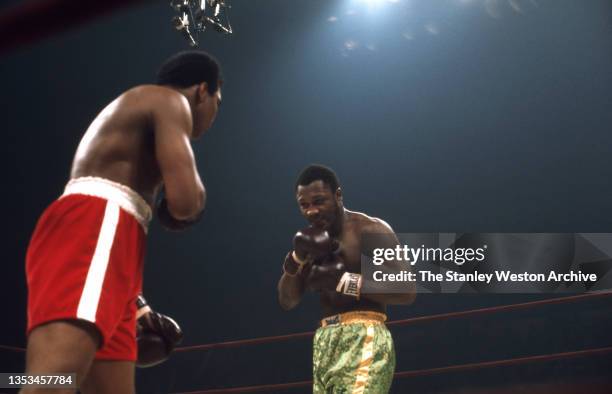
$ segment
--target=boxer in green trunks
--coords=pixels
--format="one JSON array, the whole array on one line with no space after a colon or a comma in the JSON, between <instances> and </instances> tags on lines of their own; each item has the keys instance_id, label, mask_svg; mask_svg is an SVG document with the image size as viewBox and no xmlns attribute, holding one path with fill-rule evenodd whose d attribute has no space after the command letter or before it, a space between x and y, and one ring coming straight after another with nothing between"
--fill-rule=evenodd
<instances>
[{"instance_id":1,"label":"boxer in green trunks","mask_svg":"<svg viewBox=\"0 0 612 394\"><path fill-rule=\"evenodd\" d=\"M313 393L387 393L391 386L395 365L395 355L392 337L385 325L387 304L411 304L415 297L415 283L409 283L406 291L400 294L362 293L361 254L365 248L361 243L363 233L384 234L394 245L383 245L392 248L399 243L391 227L384 221L364 214L346 209L343 204L343 197L337 177L331 169L318 165L311 165L301 172L295 186L296 197L301 213L311 225L295 234L293 242L294 249L288 253L283 264L283 273L278 285L279 301L282 308L288 311L298 305L306 290L319 293L322 314L321 326L315 334L313 348Z\"/></svg>"}]
</instances>

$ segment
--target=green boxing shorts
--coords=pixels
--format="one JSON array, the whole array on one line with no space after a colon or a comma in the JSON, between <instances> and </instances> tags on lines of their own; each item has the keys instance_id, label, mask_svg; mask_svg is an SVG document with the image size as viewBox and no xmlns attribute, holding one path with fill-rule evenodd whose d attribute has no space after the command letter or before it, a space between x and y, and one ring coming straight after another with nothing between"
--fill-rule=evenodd
<instances>
[{"instance_id":1,"label":"green boxing shorts","mask_svg":"<svg viewBox=\"0 0 612 394\"><path fill-rule=\"evenodd\" d=\"M361 393L368 394L380 394L389 392L395 368L395 354L393 342L391 335L384 323L386 316L382 313L363 311L355 311L332 316L322 320L321 328L316 331L313 346L313 394Z\"/></svg>"}]
</instances>

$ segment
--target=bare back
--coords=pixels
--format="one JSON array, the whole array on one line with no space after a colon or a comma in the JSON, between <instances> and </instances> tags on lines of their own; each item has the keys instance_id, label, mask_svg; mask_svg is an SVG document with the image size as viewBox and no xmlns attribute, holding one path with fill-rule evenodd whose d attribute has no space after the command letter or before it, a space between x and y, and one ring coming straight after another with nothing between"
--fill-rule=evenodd
<instances>
[{"instance_id":1,"label":"bare back","mask_svg":"<svg viewBox=\"0 0 612 394\"><path fill-rule=\"evenodd\" d=\"M105 107L93 121L84 135L77 149L73 162L71 172L71 178L92 176L105 178L127 186L137 192L151 205L154 200L156 192L162 181L160 170L156 157L154 120L152 114L155 96L160 94L160 90L169 91L169 89L151 85L145 85L136 87L125 92Z\"/></svg>"}]
</instances>

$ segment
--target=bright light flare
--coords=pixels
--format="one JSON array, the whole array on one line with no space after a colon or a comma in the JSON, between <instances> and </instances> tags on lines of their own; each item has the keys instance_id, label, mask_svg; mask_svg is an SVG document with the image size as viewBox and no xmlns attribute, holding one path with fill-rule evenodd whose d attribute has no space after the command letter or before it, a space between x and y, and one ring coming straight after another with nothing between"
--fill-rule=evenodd
<instances>
[{"instance_id":1,"label":"bright light flare","mask_svg":"<svg viewBox=\"0 0 612 394\"><path fill-rule=\"evenodd\" d=\"M398 3L401 1L399 0L355 0L356 2L364 4L368 6L369 7L376 7L385 3Z\"/></svg>"}]
</instances>

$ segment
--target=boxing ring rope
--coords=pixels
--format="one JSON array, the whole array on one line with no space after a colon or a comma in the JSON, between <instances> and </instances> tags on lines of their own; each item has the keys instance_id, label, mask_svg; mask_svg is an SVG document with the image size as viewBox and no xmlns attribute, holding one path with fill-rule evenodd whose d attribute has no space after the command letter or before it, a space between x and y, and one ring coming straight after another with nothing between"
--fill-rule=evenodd
<instances>
[{"instance_id":1,"label":"boxing ring rope","mask_svg":"<svg viewBox=\"0 0 612 394\"><path fill-rule=\"evenodd\" d=\"M387 327L398 326L403 326L425 322L480 315L492 313L513 311L524 309L529 309L545 305L550 305L571 302L575 302L587 299L595 299L604 298L612 295L612 291L595 292L528 302L475 309L471 310L445 313L391 321L386 323ZM181 352L198 351L227 348L232 348L252 345L256 345L310 337L314 335L314 331L298 333L238 340L191 346L177 347L174 352ZM4 345L0 345L0 349L17 352L22 352L26 350L18 347Z\"/></svg>"},{"instance_id":2,"label":"boxing ring rope","mask_svg":"<svg viewBox=\"0 0 612 394\"><path fill-rule=\"evenodd\" d=\"M558 353L472 363L425 369L398 372L394 373L394 379L425 376L448 373L532 363L601 355L612 353L612 346ZM530 309L546 305L552 305L579 301L604 298L612 295L612 291L597 292L554 298L543 300L475 309L471 310L438 314L405 319L388 322L386 326L405 326L419 323L483 315L494 313ZM240 347L244 346L269 343L309 337L314 335L314 331L277 336L273 336L192 346L178 348L174 351L185 352L199 350L205 350ZM264 392L274 392L278 390L285 390L311 386L313 381L296 382L229 388L173 393L177 394L218 394Z\"/></svg>"},{"instance_id":3,"label":"boxing ring rope","mask_svg":"<svg viewBox=\"0 0 612 394\"><path fill-rule=\"evenodd\" d=\"M393 377L398 379L456 372L470 370L507 366L529 363L550 361L607 354L612 352L612 347L605 347L542 355L480 362L417 370L397 372ZM474 309L470 310L431 315L392 321L386 324L390 326L404 326L419 323L474 316L525 309L530 309L546 305L550 305L604 298L612 295L612 290L596 292L521 303ZM185 352L238 347L270 343L310 337L314 335L313 331L276 336L272 336L175 348L175 352ZM227 393L244 393L283 390L310 386L313 381L296 382L239 387L175 393L176 394L204 394ZM11 346L0 345L0 349L17 352L22 352L26 349Z\"/></svg>"},{"instance_id":4,"label":"boxing ring rope","mask_svg":"<svg viewBox=\"0 0 612 394\"><path fill-rule=\"evenodd\" d=\"M152 3L152 1L140 0L90 0L86 1L76 0L40 0L38 1L29 1L10 7L0 8L0 55L11 50L58 33L72 27L83 24L103 15L108 14L118 9L142 3Z\"/></svg>"},{"instance_id":5,"label":"boxing ring rope","mask_svg":"<svg viewBox=\"0 0 612 394\"><path fill-rule=\"evenodd\" d=\"M412 377L426 376L454 372L458 372L477 369L489 368L522 364L533 362L541 362L607 354L612 352L612 347L599 348L576 351L526 357L473 363L417 370L398 372L394 374L394 378L398 379ZM275 390L285 390L295 388L307 387L311 385L313 381L302 381L298 382L262 385L254 386L246 386L231 388L173 393L176 394L215 394L248 393ZM0 345L0 349L19 351L23 351L25 349Z\"/></svg>"},{"instance_id":6,"label":"boxing ring rope","mask_svg":"<svg viewBox=\"0 0 612 394\"><path fill-rule=\"evenodd\" d=\"M603 298L612 295L612 291L597 292L554 298L544 300L513 304L482 308L464 311L446 313L405 319L392 321L386 323L387 327L398 326L403 326L425 322L441 320L501 312L513 311L523 309L529 309L541 306L592 299ZM313 336L315 331L305 332L285 335L264 337L199 345L180 347L176 348L174 352L186 352L190 351L240 347L244 346L271 343Z\"/></svg>"},{"instance_id":7,"label":"boxing ring rope","mask_svg":"<svg viewBox=\"0 0 612 394\"><path fill-rule=\"evenodd\" d=\"M25 352L25 349L23 348L11 346L5 345L0 345L0 350L5 350L15 352Z\"/></svg>"},{"instance_id":8,"label":"boxing ring rope","mask_svg":"<svg viewBox=\"0 0 612 394\"><path fill-rule=\"evenodd\" d=\"M599 348L576 351L533 356L517 358L465 364L434 368L417 370L398 372L394 374L394 379L398 379L410 377L415 377L454 372L514 365L536 362L541 362L590 356L612 353L612 347ZM216 394L239 393L247 393L290 389L310 386L313 381L303 381L290 383L253 386L246 386L233 388L205 390L201 391L180 392L175 394Z\"/></svg>"}]
</instances>

